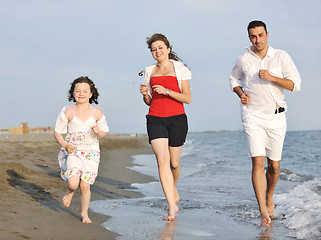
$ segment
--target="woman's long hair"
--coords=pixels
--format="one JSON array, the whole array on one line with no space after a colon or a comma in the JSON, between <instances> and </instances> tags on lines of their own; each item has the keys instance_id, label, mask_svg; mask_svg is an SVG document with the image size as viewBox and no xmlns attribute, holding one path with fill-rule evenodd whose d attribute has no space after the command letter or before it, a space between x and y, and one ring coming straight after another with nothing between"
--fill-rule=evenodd
<instances>
[{"instance_id":1,"label":"woman's long hair","mask_svg":"<svg viewBox=\"0 0 321 240\"><path fill-rule=\"evenodd\" d=\"M177 61L181 61L183 60L179 58L176 53L172 51L172 47L169 42L165 35L159 33L155 33L150 37L145 38L148 40L146 42L150 51L152 51L151 47L152 43L157 42L155 41L160 41L164 42L165 45L169 48L170 48L169 59L175 60Z\"/></svg>"}]
</instances>

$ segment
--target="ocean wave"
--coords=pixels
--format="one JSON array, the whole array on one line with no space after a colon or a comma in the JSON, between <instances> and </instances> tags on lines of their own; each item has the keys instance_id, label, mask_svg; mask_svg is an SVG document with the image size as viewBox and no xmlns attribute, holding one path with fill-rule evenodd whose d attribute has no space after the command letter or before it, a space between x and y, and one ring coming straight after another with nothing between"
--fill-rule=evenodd
<instances>
[{"instance_id":1,"label":"ocean wave","mask_svg":"<svg viewBox=\"0 0 321 240\"><path fill-rule=\"evenodd\" d=\"M251 203L245 204L241 204L237 203L233 204L228 204L222 208L223 210L224 211L229 213L230 217L231 217L235 220L242 223L246 222L255 225L257 225L258 220L260 216L260 214L256 206L256 202L252 201L249 202Z\"/></svg>"},{"instance_id":2,"label":"ocean wave","mask_svg":"<svg viewBox=\"0 0 321 240\"><path fill-rule=\"evenodd\" d=\"M309 176L302 175L291 171L287 169L281 169L280 172L280 179L283 180L294 182L304 182L309 181L314 179L313 177Z\"/></svg>"},{"instance_id":3,"label":"ocean wave","mask_svg":"<svg viewBox=\"0 0 321 240\"><path fill-rule=\"evenodd\" d=\"M282 223L283 221L284 225L290 229L295 230L288 236L300 239L321 239L321 196L320 192L321 188L321 179L313 179L315 180L308 181L295 187L294 189L287 193L281 194L276 194L274 198L275 202L277 206L275 210L275 215L279 218L283 218Z\"/></svg>"},{"instance_id":4,"label":"ocean wave","mask_svg":"<svg viewBox=\"0 0 321 240\"><path fill-rule=\"evenodd\" d=\"M189 145L190 146L185 146L182 148L181 157L181 158L189 156L197 155L200 149L199 148L195 146Z\"/></svg>"}]
</instances>

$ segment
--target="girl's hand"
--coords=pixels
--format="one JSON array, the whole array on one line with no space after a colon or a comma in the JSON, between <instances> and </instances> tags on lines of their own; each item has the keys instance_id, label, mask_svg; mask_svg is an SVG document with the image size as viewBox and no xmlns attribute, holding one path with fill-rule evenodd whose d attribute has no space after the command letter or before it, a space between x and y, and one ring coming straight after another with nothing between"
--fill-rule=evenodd
<instances>
[{"instance_id":1,"label":"girl's hand","mask_svg":"<svg viewBox=\"0 0 321 240\"><path fill-rule=\"evenodd\" d=\"M99 136L100 132L100 130L98 126L99 125L95 125L91 128L96 136Z\"/></svg>"},{"instance_id":2,"label":"girl's hand","mask_svg":"<svg viewBox=\"0 0 321 240\"><path fill-rule=\"evenodd\" d=\"M77 148L78 147L68 144L67 145L65 148L69 154L73 153Z\"/></svg>"},{"instance_id":3,"label":"girl's hand","mask_svg":"<svg viewBox=\"0 0 321 240\"><path fill-rule=\"evenodd\" d=\"M144 95L144 96L148 95L148 88L147 84L144 84L140 85L140 93Z\"/></svg>"},{"instance_id":4,"label":"girl's hand","mask_svg":"<svg viewBox=\"0 0 321 240\"><path fill-rule=\"evenodd\" d=\"M167 95L167 89L160 85L154 85L153 87L153 91L157 92L159 94Z\"/></svg>"}]
</instances>

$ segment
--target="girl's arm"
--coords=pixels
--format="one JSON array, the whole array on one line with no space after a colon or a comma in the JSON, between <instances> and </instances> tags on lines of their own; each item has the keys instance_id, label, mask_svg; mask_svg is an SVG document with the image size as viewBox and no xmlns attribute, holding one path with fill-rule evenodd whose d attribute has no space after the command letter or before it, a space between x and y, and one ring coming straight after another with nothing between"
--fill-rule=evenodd
<instances>
[{"instance_id":1,"label":"girl's arm","mask_svg":"<svg viewBox=\"0 0 321 240\"><path fill-rule=\"evenodd\" d=\"M93 131L97 137L102 138L106 137L107 136L107 132L105 132L99 129L98 125L94 125L92 128Z\"/></svg>"},{"instance_id":2,"label":"girl's arm","mask_svg":"<svg viewBox=\"0 0 321 240\"><path fill-rule=\"evenodd\" d=\"M159 94L167 95L180 102L189 104L192 100L190 87L189 82L188 80L182 80L181 83L182 88L182 92L181 93L172 91L170 91L170 89L167 89L160 85L154 85L153 87L153 91L157 92ZM169 90L169 94L168 95L168 90Z\"/></svg>"},{"instance_id":3,"label":"girl's arm","mask_svg":"<svg viewBox=\"0 0 321 240\"><path fill-rule=\"evenodd\" d=\"M92 127L92 129L93 131L97 137L102 138L107 136L107 132L101 130L97 124ZM104 117L102 111L99 109L98 108L95 112L95 116L96 122L99 122ZM108 129L107 123L105 123L107 128Z\"/></svg>"},{"instance_id":4,"label":"girl's arm","mask_svg":"<svg viewBox=\"0 0 321 240\"><path fill-rule=\"evenodd\" d=\"M68 153L70 153L74 152L77 147L74 146L67 143L64 139L62 135L62 134L55 132L54 131L54 136L56 140L62 147L66 149Z\"/></svg>"},{"instance_id":5,"label":"girl's arm","mask_svg":"<svg viewBox=\"0 0 321 240\"><path fill-rule=\"evenodd\" d=\"M56 140L62 147L66 149L68 153L71 153L75 151L76 147L67 143L64 139L61 133L56 132L58 128L58 131L64 132L68 122L71 120L72 116L71 110L69 109L67 109L59 115L57 120L56 123L55 129L54 136Z\"/></svg>"}]
</instances>

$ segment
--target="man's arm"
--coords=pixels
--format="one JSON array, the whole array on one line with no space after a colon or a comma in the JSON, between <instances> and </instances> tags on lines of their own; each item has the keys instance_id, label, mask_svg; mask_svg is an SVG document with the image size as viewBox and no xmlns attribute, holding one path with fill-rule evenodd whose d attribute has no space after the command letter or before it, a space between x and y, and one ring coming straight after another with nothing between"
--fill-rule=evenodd
<instances>
[{"instance_id":1,"label":"man's arm","mask_svg":"<svg viewBox=\"0 0 321 240\"><path fill-rule=\"evenodd\" d=\"M272 82L276 84L281 87L291 91L293 91L294 85L293 81L289 79L280 78L275 76L271 75L268 70L264 70L262 69L260 70L259 71L259 77L262 79L264 79L270 82Z\"/></svg>"},{"instance_id":2,"label":"man's arm","mask_svg":"<svg viewBox=\"0 0 321 240\"><path fill-rule=\"evenodd\" d=\"M233 90L239 97L241 100L242 104L247 105L250 101L250 95L247 93L243 92L242 88L239 86L235 87L234 86Z\"/></svg>"}]
</instances>

